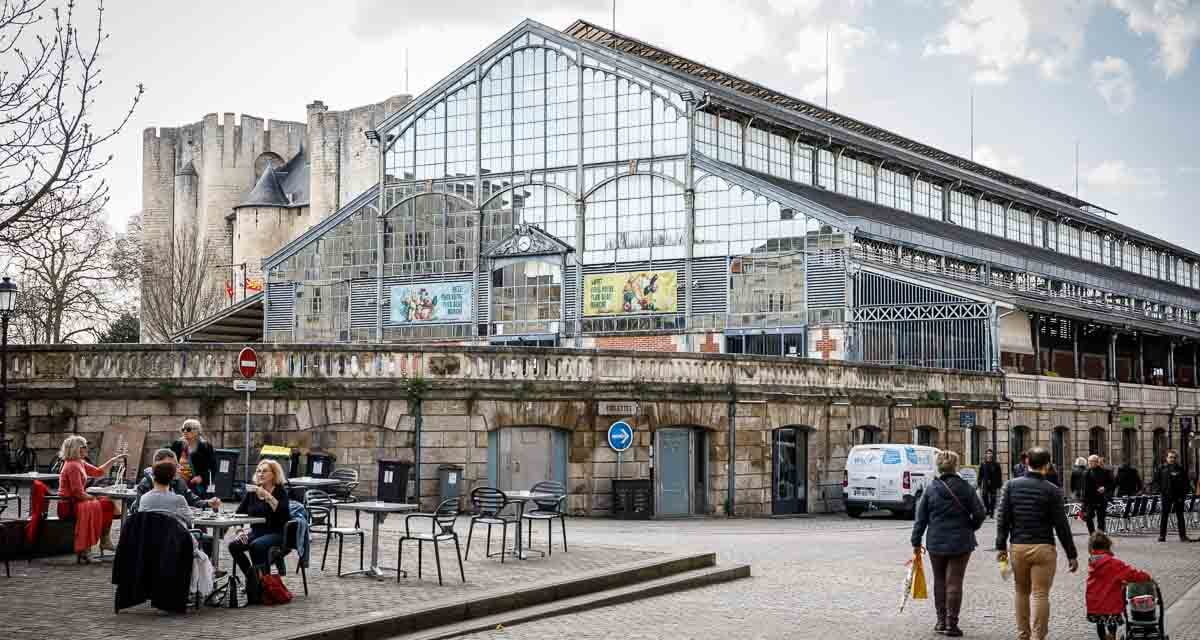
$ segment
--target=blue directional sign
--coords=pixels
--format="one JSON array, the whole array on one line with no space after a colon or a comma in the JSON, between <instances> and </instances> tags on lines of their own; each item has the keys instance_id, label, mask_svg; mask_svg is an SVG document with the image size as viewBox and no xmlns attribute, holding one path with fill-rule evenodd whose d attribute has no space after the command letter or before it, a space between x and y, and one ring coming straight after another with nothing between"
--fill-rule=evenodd
<instances>
[{"instance_id":1,"label":"blue directional sign","mask_svg":"<svg viewBox=\"0 0 1200 640\"><path fill-rule=\"evenodd\" d=\"M618 452L622 452L628 449L632 445L634 438L634 432L632 427L627 423L623 421L617 421L610 426L607 433L608 444L614 450Z\"/></svg>"}]
</instances>

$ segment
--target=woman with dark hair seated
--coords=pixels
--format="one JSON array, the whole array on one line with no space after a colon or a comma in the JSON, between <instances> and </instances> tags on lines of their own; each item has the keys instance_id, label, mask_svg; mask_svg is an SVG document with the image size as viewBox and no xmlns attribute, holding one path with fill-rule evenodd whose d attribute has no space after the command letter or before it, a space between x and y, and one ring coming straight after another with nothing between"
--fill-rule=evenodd
<instances>
[{"instance_id":1,"label":"woman with dark hair seated","mask_svg":"<svg viewBox=\"0 0 1200 640\"><path fill-rule=\"evenodd\" d=\"M284 538L284 528L290 517L288 497L284 486L286 478L279 463L272 460L261 460L256 468L254 491L248 491L236 512L266 519L265 523L251 525L249 531L243 529L236 541L230 543L228 548L237 565L245 576L247 599L248 604L260 604L262 595L259 580L259 570L267 567L269 563L268 553L271 547L283 545Z\"/></svg>"},{"instance_id":2,"label":"woman with dark hair seated","mask_svg":"<svg viewBox=\"0 0 1200 640\"><path fill-rule=\"evenodd\" d=\"M170 460L163 460L156 463L152 469L153 487L139 498L139 511L157 511L169 513L174 516L187 528L192 528L193 520L190 507L184 497L172 491L171 485L176 476L177 470L176 464Z\"/></svg>"}]
</instances>

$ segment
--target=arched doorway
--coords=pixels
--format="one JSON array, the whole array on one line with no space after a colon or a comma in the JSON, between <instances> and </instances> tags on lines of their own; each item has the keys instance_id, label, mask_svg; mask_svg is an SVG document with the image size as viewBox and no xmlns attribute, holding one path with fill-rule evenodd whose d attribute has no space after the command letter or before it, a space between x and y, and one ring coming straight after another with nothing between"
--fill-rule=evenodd
<instances>
[{"instance_id":1,"label":"arched doorway","mask_svg":"<svg viewBox=\"0 0 1200 640\"><path fill-rule=\"evenodd\" d=\"M879 427L871 425L864 425L855 429L854 438L854 444L877 444L882 442L882 433Z\"/></svg>"},{"instance_id":2,"label":"arched doorway","mask_svg":"<svg viewBox=\"0 0 1200 640\"><path fill-rule=\"evenodd\" d=\"M772 432L772 458L773 462L772 479L772 513L776 515L807 513L807 469L808 427L789 426L776 429Z\"/></svg>"},{"instance_id":3,"label":"arched doorway","mask_svg":"<svg viewBox=\"0 0 1200 640\"><path fill-rule=\"evenodd\" d=\"M914 441L916 445L920 446L937 447L937 430L931 426L922 425L917 427L914 431Z\"/></svg>"},{"instance_id":4,"label":"arched doorway","mask_svg":"<svg viewBox=\"0 0 1200 640\"><path fill-rule=\"evenodd\" d=\"M1051 435L1051 446L1052 462L1057 472L1055 476L1057 484L1061 486L1068 472L1067 457L1069 429L1065 426L1059 426L1054 428Z\"/></svg>"},{"instance_id":5,"label":"arched doorway","mask_svg":"<svg viewBox=\"0 0 1200 640\"><path fill-rule=\"evenodd\" d=\"M1016 426L1012 428L1009 448L1010 458L1010 472L1015 469L1017 465L1021 463L1021 454L1026 451L1029 444L1030 429L1025 426Z\"/></svg>"},{"instance_id":6,"label":"arched doorway","mask_svg":"<svg viewBox=\"0 0 1200 640\"><path fill-rule=\"evenodd\" d=\"M488 433L488 484L503 490L528 490L537 482L551 480L566 484L567 448L570 432L550 427L536 426L502 428Z\"/></svg>"},{"instance_id":7,"label":"arched doorway","mask_svg":"<svg viewBox=\"0 0 1200 640\"><path fill-rule=\"evenodd\" d=\"M655 467L654 471L655 497L655 515L659 517L675 517L706 513L708 509L707 499L708 489L708 433L700 427L680 426L656 429L655 434Z\"/></svg>"},{"instance_id":8,"label":"arched doorway","mask_svg":"<svg viewBox=\"0 0 1200 640\"><path fill-rule=\"evenodd\" d=\"M1097 455L1107 457L1106 430L1102 427L1092 427L1089 432L1089 455Z\"/></svg>"}]
</instances>

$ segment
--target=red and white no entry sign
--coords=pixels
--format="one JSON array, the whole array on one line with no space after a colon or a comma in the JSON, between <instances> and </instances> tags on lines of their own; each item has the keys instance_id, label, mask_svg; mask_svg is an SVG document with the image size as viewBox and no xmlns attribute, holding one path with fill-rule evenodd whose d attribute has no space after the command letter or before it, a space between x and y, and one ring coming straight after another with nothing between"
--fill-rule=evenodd
<instances>
[{"instance_id":1,"label":"red and white no entry sign","mask_svg":"<svg viewBox=\"0 0 1200 640\"><path fill-rule=\"evenodd\" d=\"M242 377L248 379L252 379L256 374L258 366L256 351L250 347L245 347L239 352L238 359L238 368Z\"/></svg>"}]
</instances>

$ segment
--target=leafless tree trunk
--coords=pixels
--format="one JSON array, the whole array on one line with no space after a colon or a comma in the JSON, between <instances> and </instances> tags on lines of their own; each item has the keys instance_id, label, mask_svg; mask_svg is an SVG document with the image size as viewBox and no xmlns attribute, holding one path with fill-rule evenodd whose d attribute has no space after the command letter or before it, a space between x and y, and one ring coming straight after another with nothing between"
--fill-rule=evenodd
<instances>
[{"instance_id":1,"label":"leafless tree trunk","mask_svg":"<svg viewBox=\"0 0 1200 640\"><path fill-rule=\"evenodd\" d=\"M76 21L74 0L68 1L65 8L54 7L45 15L46 0L0 0L0 244L16 245L51 223L80 221L106 205L109 186L96 174L113 159L98 152L98 147L111 139L127 124L145 89L139 83L126 115L110 129L99 128L91 121L97 92L101 84L101 48L109 36L103 30L103 3L98 1L94 40L86 42Z\"/></svg>"},{"instance_id":2,"label":"leafless tree trunk","mask_svg":"<svg viewBox=\"0 0 1200 640\"><path fill-rule=\"evenodd\" d=\"M194 225L187 225L184 229L176 232L168 246L143 245L142 249L145 268L142 275L141 304L141 328L144 341L165 342L183 329L215 313L222 307L221 295L210 276L213 265L209 252L205 251Z\"/></svg>"},{"instance_id":3,"label":"leafless tree trunk","mask_svg":"<svg viewBox=\"0 0 1200 640\"><path fill-rule=\"evenodd\" d=\"M86 336L95 336L105 329L119 310L124 288L131 281L114 270L114 236L104 220L104 212L91 208L84 218L67 223L45 226L7 250L14 260L20 289L19 304L14 319L14 336L22 342L54 344L77 341ZM52 205L58 200L52 196L46 202Z\"/></svg>"}]
</instances>

